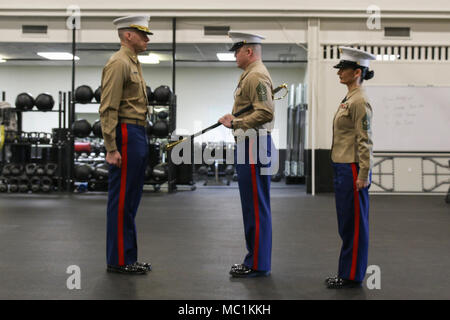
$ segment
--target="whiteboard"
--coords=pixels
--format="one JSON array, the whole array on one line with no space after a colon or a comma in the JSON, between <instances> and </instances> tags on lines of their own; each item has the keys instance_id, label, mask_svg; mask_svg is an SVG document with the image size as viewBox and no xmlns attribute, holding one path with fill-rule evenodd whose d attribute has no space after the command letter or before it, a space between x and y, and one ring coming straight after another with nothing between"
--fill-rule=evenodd
<instances>
[{"instance_id":1,"label":"whiteboard","mask_svg":"<svg viewBox=\"0 0 450 320\"><path fill-rule=\"evenodd\" d=\"M450 152L450 87L426 87L404 86L366 86L365 90L373 111L372 130L374 146L374 151L411 152Z\"/></svg>"}]
</instances>

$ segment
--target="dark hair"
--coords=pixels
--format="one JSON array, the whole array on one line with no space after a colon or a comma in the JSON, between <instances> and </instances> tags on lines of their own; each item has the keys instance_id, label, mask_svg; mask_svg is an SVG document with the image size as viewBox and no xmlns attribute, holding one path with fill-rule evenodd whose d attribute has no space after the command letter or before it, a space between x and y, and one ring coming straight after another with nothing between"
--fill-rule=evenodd
<instances>
[{"instance_id":1,"label":"dark hair","mask_svg":"<svg viewBox=\"0 0 450 320\"><path fill-rule=\"evenodd\" d=\"M361 69L361 79L360 83L361 83L365 80L369 80L373 78L374 76L374 71L369 69L368 67L358 67L353 70L359 69L357 68Z\"/></svg>"}]
</instances>

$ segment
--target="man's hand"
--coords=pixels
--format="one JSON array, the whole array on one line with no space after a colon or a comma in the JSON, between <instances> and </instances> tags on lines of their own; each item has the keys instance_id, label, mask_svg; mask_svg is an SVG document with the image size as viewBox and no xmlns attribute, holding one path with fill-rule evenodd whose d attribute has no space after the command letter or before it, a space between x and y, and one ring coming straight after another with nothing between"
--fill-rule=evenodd
<instances>
[{"instance_id":1,"label":"man's hand","mask_svg":"<svg viewBox=\"0 0 450 320\"><path fill-rule=\"evenodd\" d=\"M219 122L223 124L225 127L230 128L231 128L231 122L235 117L231 114L227 114L225 115L219 119Z\"/></svg>"},{"instance_id":2,"label":"man's hand","mask_svg":"<svg viewBox=\"0 0 450 320\"><path fill-rule=\"evenodd\" d=\"M357 179L356 183L356 187L358 191L361 189L365 188L369 185L369 181L367 180L363 180Z\"/></svg>"},{"instance_id":3,"label":"man's hand","mask_svg":"<svg viewBox=\"0 0 450 320\"><path fill-rule=\"evenodd\" d=\"M117 151L113 151L111 152L107 152L106 159L107 163L114 165L120 168L122 163L122 159L120 153Z\"/></svg>"}]
</instances>

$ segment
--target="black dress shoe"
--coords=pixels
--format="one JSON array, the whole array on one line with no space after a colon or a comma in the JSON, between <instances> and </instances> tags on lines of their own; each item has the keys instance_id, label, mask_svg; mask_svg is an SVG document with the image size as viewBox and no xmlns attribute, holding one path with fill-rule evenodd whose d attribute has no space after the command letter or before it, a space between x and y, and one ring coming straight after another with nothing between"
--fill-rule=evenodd
<instances>
[{"instance_id":1,"label":"black dress shoe","mask_svg":"<svg viewBox=\"0 0 450 320\"><path fill-rule=\"evenodd\" d=\"M340 278L341 277L335 277L337 278L331 279L326 283L328 289L334 289L353 288L361 288L362 286L362 282L344 279Z\"/></svg>"},{"instance_id":2,"label":"black dress shoe","mask_svg":"<svg viewBox=\"0 0 450 320\"><path fill-rule=\"evenodd\" d=\"M269 276L270 275L270 271L262 271L254 270L242 264L237 264L233 265L230 271L230 275L232 275L232 277L242 278L261 277Z\"/></svg>"},{"instance_id":3,"label":"black dress shoe","mask_svg":"<svg viewBox=\"0 0 450 320\"><path fill-rule=\"evenodd\" d=\"M137 275L146 274L146 270L142 268L137 266L136 264L132 264L132 265L119 266L109 265L107 267L107 271L110 272L128 274L135 274Z\"/></svg>"},{"instance_id":4,"label":"black dress shoe","mask_svg":"<svg viewBox=\"0 0 450 320\"><path fill-rule=\"evenodd\" d=\"M151 271L152 269L152 267L150 263L140 262L136 261L134 265L143 269L146 271Z\"/></svg>"},{"instance_id":5,"label":"black dress shoe","mask_svg":"<svg viewBox=\"0 0 450 320\"><path fill-rule=\"evenodd\" d=\"M328 277L325 279L325 283L326 285L331 281L333 281L339 277L336 275Z\"/></svg>"}]
</instances>

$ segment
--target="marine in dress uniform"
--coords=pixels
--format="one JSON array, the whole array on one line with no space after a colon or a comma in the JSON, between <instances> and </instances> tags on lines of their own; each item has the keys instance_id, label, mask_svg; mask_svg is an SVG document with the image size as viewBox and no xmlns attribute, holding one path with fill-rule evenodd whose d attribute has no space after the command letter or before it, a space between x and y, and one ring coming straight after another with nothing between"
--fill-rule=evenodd
<instances>
[{"instance_id":1,"label":"marine in dress uniform","mask_svg":"<svg viewBox=\"0 0 450 320\"><path fill-rule=\"evenodd\" d=\"M337 276L327 278L325 282L328 288L360 287L366 272L368 256L369 234L369 196L368 192L371 182L371 172L373 160L371 130L372 109L361 86L362 80L369 80L375 74L369 70L369 60L376 59L373 55L357 49L342 47L342 60L334 67L338 69L341 82L347 85L349 91L339 106L333 121L333 141L331 155L333 164L335 197L339 234L342 240Z\"/></svg>"},{"instance_id":2,"label":"marine in dress uniform","mask_svg":"<svg viewBox=\"0 0 450 320\"><path fill-rule=\"evenodd\" d=\"M145 174L145 170L148 160L148 150L145 126L148 111L147 107L146 84L143 78L141 65L138 60L137 53L147 50L148 36L152 34L148 28L149 16L128 16L114 20L121 39L121 48L109 60L103 69L101 86L102 86L101 104L99 108L102 132L107 153L106 159L109 164L109 184L107 210L107 271L130 274L144 274L151 269L150 263L137 262L137 242L135 218L141 198Z\"/></svg>"},{"instance_id":3,"label":"marine in dress uniform","mask_svg":"<svg viewBox=\"0 0 450 320\"><path fill-rule=\"evenodd\" d=\"M270 162L270 158L274 150L270 132L273 128L274 118L274 105L272 93L273 87L272 80L268 71L261 60L261 41L264 37L253 34L237 32L228 32L234 43L230 50L235 52L237 66L244 70L241 75L234 94L235 100L233 108L233 114L252 104L253 109L236 118L230 114L224 116L219 121L227 127L232 128L237 144L235 159L243 217L246 244L248 252L244 259L243 263L233 265L229 273L234 277L253 277L270 275L271 268L272 230L270 200ZM245 156L245 160L239 156L240 149ZM265 160L259 157L264 154Z\"/></svg>"}]
</instances>

